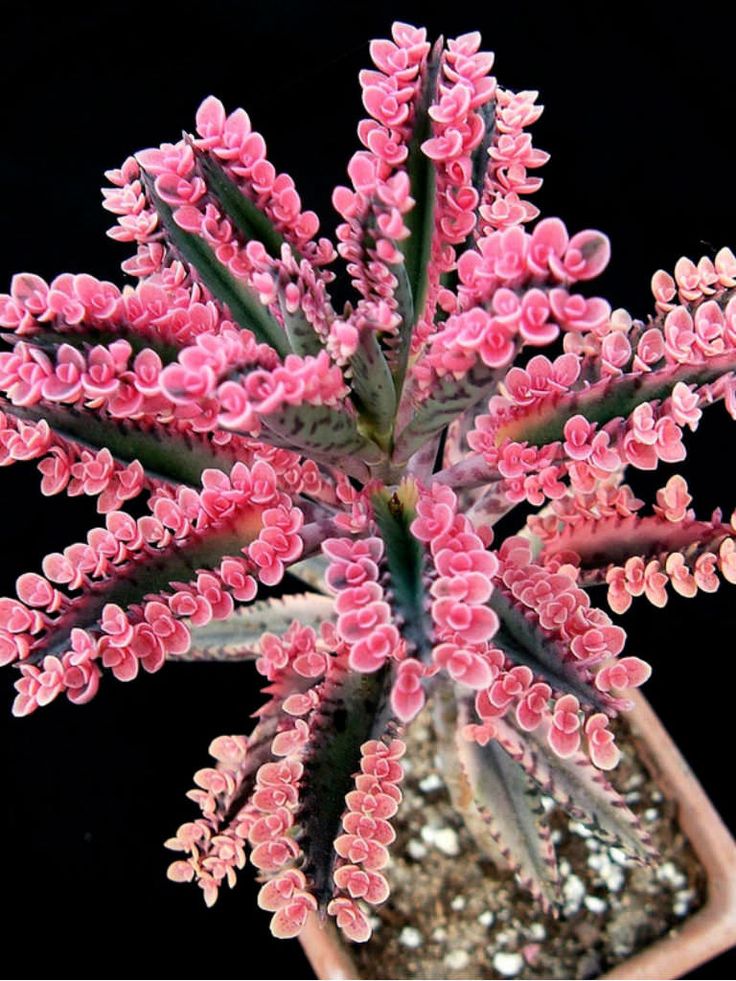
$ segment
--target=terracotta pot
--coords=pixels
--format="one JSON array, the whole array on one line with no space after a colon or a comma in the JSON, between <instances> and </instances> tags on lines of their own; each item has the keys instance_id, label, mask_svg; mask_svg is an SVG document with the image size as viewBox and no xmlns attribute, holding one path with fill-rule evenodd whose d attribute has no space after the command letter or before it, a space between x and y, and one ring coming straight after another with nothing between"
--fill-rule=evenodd
<instances>
[{"instance_id":1,"label":"terracotta pot","mask_svg":"<svg viewBox=\"0 0 736 981\"><path fill-rule=\"evenodd\" d=\"M608 979L676 979L736 944L736 843L682 756L646 700L634 692L635 708L627 717L633 737L638 742L641 758L666 797L677 802L679 823L704 869L707 879L705 905L673 932L623 962L602 977ZM348 948L342 941L331 920L322 924L315 914L301 934L300 941L318 979L359 978Z\"/></svg>"}]
</instances>

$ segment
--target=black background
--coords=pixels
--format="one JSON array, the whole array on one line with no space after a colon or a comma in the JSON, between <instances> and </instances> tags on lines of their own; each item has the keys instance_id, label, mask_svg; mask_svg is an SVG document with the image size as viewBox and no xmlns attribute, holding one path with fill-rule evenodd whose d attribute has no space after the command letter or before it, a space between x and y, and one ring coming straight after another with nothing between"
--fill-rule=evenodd
<instances>
[{"instance_id":1,"label":"black background","mask_svg":"<svg viewBox=\"0 0 736 981\"><path fill-rule=\"evenodd\" d=\"M335 226L329 196L357 145L355 127L362 114L356 72L368 66L368 39L387 36L392 19L404 19L450 36L478 27L497 56L495 74L508 87L539 89L546 111L533 130L535 144L553 153L537 203L547 215L559 214L572 230L598 226L612 237L613 259L598 288L613 302L643 317L650 309L649 278L655 270L736 242L732 75L735 14L709 16L697 5L678 18L664 5L472 4L448 4L445 13L431 4L371 2L330 7L320 3L210 3L195 9L172 4L115 5L113 13L5 13L0 74L3 135L0 218L1 290L15 271L34 271L49 279L61 271L87 272L122 283L117 264L129 253L103 235L111 220L98 203L103 171L138 149L178 138L204 96L216 93L230 110L242 104L268 142L270 160L294 176L306 206L317 209L327 230ZM109 678L92 704L78 709L62 699L25 721L10 718L13 672L2 674L3 886L6 936L31 964L33 976L97 975L171 976L306 977L308 969L297 946L271 940L267 916L256 908L250 872L208 912L197 888L171 885L163 874L170 856L160 843L195 812L183 796L214 735L248 731L248 715L258 703L256 677L247 667L182 665L125 686ZM629 634L628 652L650 660L655 672L645 691L731 829L736 825L732 796L736 605L726 584L717 594L688 601L673 597L663 612L641 602L622 620ZM38 569L43 555L79 539L99 520L89 499L41 498L33 463L6 470L0 485L0 594L10 593L19 572ZM682 467L702 515L719 505L729 514L736 504L732 462L736 429L718 405L687 440L690 456ZM732 978L736 957L727 954L689 977ZM663 467L654 475L634 475L634 489L652 494L674 469Z\"/></svg>"}]
</instances>

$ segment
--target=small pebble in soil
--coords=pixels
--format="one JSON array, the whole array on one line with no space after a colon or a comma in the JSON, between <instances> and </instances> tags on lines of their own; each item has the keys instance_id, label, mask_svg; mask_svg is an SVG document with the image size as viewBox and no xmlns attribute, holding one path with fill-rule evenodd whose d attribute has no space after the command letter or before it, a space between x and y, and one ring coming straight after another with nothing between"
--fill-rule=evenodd
<instances>
[{"instance_id":1,"label":"small pebble in soil","mask_svg":"<svg viewBox=\"0 0 736 981\"><path fill-rule=\"evenodd\" d=\"M496 971L504 977L516 977L523 968L524 962L522 955L518 953L506 952L497 952L493 958L493 965Z\"/></svg>"},{"instance_id":2,"label":"small pebble in soil","mask_svg":"<svg viewBox=\"0 0 736 981\"><path fill-rule=\"evenodd\" d=\"M457 949L449 952L444 959L444 964L452 970L463 970L469 964L470 958L468 953L465 950Z\"/></svg>"},{"instance_id":3,"label":"small pebble in soil","mask_svg":"<svg viewBox=\"0 0 736 981\"><path fill-rule=\"evenodd\" d=\"M586 896L584 901L586 907L591 913L598 914L605 912L607 908L607 903L602 898L595 896Z\"/></svg>"},{"instance_id":4,"label":"small pebble in soil","mask_svg":"<svg viewBox=\"0 0 736 981\"><path fill-rule=\"evenodd\" d=\"M611 846L608 850L611 858L615 863L623 867L630 867L632 863L624 850L615 846Z\"/></svg>"},{"instance_id":5,"label":"small pebble in soil","mask_svg":"<svg viewBox=\"0 0 736 981\"><path fill-rule=\"evenodd\" d=\"M563 894L565 901L564 908L564 912L568 914L577 912L585 896L585 887L581 879L576 875L570 875L565 881L563 885Z\"/></svg>"},{"instance_id":6,"label":"small pebble in soil","mask_svg":"<svg viewBox=\"0 0 736 981\"><path fill-rule=\"evenodd\" d=\"M438 774L434 773L433 772L419 782L419 787L422 792L427 793L440 789L444 785Z\"/></svg>"},{"instance_id":7,"label":"small pebble in soil","mask_svg":"<svg viewBox=\"0 0 736 981\"><path fill-rule=\"evenodd\" d=\"M457 856L460 851L458 836L455 830L451 828L440 828L435 832L434 839L435 846L444 854L450 857Z\"/></svg>"},{"instance_id":8,"label":"small pebble in soil","mask_svg":"<svg viewBox=\"0 0 736 981\"><path fill-rule=\"evenodd\" d=\"M407 845L407 851L411 858L418 860L423 859L427 854L427 849L423 843L415 839L411 839Z\"/></svg>"},{"instance_id":9,"label":"small pebble in soil","mask_svg":"<svg viewBox=\"0 0 736 981\"><path fill-rule=\"evenodd\" d=\"M494 916L493 912L489 910L484 910L478 917L478 921L482 926L488 927L492 925L494 921Z\"/></svg>"},{"instance_id":10,"label":"small pebble in soil","mask_svg":"<svg viewBox=\"0 0 736 981\"><path fill-rule=\"evenodd\" d=\"M413 948L417 948L421 946L423 942L422 934L415 928L406 925L402 930L399 936L399 943L406 947Z\"/></svg>"},{"instance_id":11,"label":"small pebble in soil","mask_svg":"<svg viewBox=\"0 0 736 981\"><path fill-rule=\"evenodd\" d=\"M692 903L695 898L695 892L691 889L679 890L674 896L673 911L677 916L685 916L691 909Z\"/></svg>"},{"instance_id":12,"label":"small pebble in soil","mask_svg":"<svg viewBox=\"0 0 736 981\"><path fill-rule=\"evenodd\" d=\"M671 886L674 889L682 888L686 883L686 878L680 870L670 860L662 864L657 870L657 880Z\"/></svg>"}]
</instances>

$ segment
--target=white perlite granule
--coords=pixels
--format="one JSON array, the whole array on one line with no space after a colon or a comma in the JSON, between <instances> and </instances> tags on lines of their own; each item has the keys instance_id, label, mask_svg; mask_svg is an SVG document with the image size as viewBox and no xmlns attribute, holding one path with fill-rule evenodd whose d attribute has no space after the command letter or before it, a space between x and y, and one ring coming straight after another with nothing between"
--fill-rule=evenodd
<instances>
[{"instance_id":1,"label":"white perlite granule","mask_svg":"<svg viewBox=\"0 0 736 981\"><path fill-rule=\"evenodd\" d=\"M460 852L460 848L458 836L455 830L451 828L441 828L435 832L434 839L434 844L441 852L449 857L456 857Z\"/></svg>"},{"instance_id":2,"label":"white perlite granule","mask_svg":"<svg viewBox=\"0 0 736 981\"><path fill-rule=\"evenodd\" d=\"M470 960L469 954L465 950L457 949L448 953L444 959L444 964L449 968L453 970L462 970L469 964Z\"/></svg>"},{"instance_id":3,"label":"white perlite granule","mask_svg":"<svg viewBox=\"0 0 736 981\"><path fill-rule=\"evenodd\" d=\"M422 934L414 927L407 926L403 928L399 936L399 943L410 948L417 948L422 945L423 941Z\"/></svg>"},{"instance_id":4,"label":"white perlite granule","mask_svg":"<svg viewBox=\"0 0 736 981\"><path fill-rule=\"evenodd\" d=\"M497 952L493 958L493 965L496 971L504 977L514 977L518 975L523 966L523 958L521 954L508 952Z\"/></svg>"},{"instance_id":5,"label":"white perlite granule","mask_svg":"<svg viewBox=\"0 0 736 981\"><path fill-rule=\"evenodd\" d=\"M427 850L423 843L415 839L411 839L407 845L407 851L411 858L418 860L427 856Z\"/></svg>"}]
</instances>

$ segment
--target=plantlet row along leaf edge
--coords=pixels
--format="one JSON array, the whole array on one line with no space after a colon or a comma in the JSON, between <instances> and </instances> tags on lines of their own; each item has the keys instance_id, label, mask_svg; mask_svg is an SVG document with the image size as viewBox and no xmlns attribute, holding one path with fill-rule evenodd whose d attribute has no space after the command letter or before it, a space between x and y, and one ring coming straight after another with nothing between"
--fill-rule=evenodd
<instances>
[{"instance_id":1,"label":"plantlet row along leaf edge","mask_svg":"<svg viewBox=\"0 0 736 981\"><path fill-rule=\"evenodd\" d=\"M259 898L278 937L296 937L313 911L334 917L347 938L368 940L370 907L387 900L391 819L400 805L404 730L430 700L456 806L489 849L499 850L546 910L558 902L558 871L541 801L545 794L642 862L655 858L647 834L604 775L620 758L609 722L629 705L625 691L646 681L649 665L623 653L625 634L588 595L606 585L609 608L622 614L638 596L663 607L669 588L686 597L736 579L735 520L696 519L684 478L671 476L648 511L623 481L627 466L647 470L684 460L683 429L696 430L704 406L721 399L736 417L736 261L729 248L652 277L655 312L645 323L578 289L607 266L610 250L606 235L589 229L570 236L562 220L539 217L529 197L542 183L535 171L547 161L526 130L542 113L535 94L499 87L477 32L431 46L423 29L396 22L390 39L370 43L374 67L359 75L367 117L357 128L362 147L347 165L350 185L334 188L338 247L323 236L287 174L277 173L247 115L208 97L198 111L193 135L137 154L108 175L104 206L117 217L110 236L136 247L122 268L137 284L120 288L89 275L17 276L0 302L0 326L9 349L0 353L0 464L37 459L44 494L94 495L105 523L17 580L17 597L0 599L0 662L19 665L15 715L26 715L63 693L78 705L94 697L104 673L126 682L171 660L254 660L268 696L251 734L218 737L209 748L217 765L199 770L189 796L202 812L165 844L184 855L168 869L174 881L198 881L209 905L249 859L264 883ZM524 501L536 509L515 535L495 542L494 525ZM347 272L355 298L339 312L330 299L331 285ZM259 600L259 586L277 587L287 573L302 591ZM135 520L123 507L143 493L149 514Z\"/></svg>"}]
</instances>

